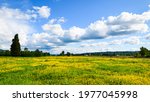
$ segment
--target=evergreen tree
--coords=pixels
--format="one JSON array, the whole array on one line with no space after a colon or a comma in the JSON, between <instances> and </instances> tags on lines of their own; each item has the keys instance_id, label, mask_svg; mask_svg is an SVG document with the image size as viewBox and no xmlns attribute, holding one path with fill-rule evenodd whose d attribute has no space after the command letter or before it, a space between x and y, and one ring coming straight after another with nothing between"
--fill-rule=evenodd
<instances>
[{"instance_id":1,"label":"evergreen tree","mask_svg":"<svg viewBox=\"0 0 150 102\"><path fill-rule=\"evenodd\" d=\"M11 49L10 47L11 53L11 55L14 56L20 56L21 54L21 50L19 40L18 35L17 33L14 37L13 41L12 39Z\"/></svg>"}]
</instances>

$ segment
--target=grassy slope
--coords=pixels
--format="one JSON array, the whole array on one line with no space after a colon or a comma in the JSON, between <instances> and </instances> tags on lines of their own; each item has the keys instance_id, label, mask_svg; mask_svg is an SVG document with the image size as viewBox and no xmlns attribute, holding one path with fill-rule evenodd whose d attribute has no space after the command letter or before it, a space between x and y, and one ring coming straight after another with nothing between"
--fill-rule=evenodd
<instances>
[{"instance_id":1,"label":"grassy slope","mask_svg":"<svg viewBox=\"0 0 150 102\"><path fill-rule=\"evenodd\" d=\"M19 57L21 58L5 57L0 57L0 84L8 84L10 85L15 84L19 85L40 84L53 84L57 85L68 84L74 85L81 84L79 85L86 84L84 85L91 84L98 85L105 84L114 85L119 84L119 85L123 84L127 85L132 84L146 84L150 85L150 59L136 58L121 58L99 57L36 57L32 58L28 57L27 58Z\"/></svg>"}]
</instances>

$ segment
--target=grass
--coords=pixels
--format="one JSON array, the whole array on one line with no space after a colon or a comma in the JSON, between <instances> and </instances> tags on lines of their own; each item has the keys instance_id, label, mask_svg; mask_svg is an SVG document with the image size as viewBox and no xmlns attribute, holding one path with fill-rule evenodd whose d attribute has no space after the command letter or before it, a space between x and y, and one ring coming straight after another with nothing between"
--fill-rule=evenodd
<instances>
[{"instance_id":1,"label":"grass","mask_svg":"<svg viewBox=\"0 0 150 102\"><path fill-rule=\"evenodd\" d=\"M51 57L17 57L19 58L11 57L0 57L0 84L3 85L150 85L150 59L143 58L139 58L117 57L90 57L86 56L86 57L82 56L62 57L58 56L54 57L55 56Z\"/></svg>"}]
</instances>

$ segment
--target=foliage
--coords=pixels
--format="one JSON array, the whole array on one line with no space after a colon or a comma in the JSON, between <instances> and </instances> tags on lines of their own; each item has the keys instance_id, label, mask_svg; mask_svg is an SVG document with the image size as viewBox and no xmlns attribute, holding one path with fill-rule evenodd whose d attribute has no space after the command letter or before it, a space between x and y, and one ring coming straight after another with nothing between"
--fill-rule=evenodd
<instances>
[{"instance_id":1,"label":"foliage","mask_svg":"<svg viewBox=\"0 0 150 102\"><path fill-rule=\"evenodd\" d=\"M20 56L21 54L21 50L19 40L18 35L17 33L14 37L13 41L12 39L11 49L10 47L11 55L14 56Z\"/></svg>"},{"instance_id":2,"label":"foliage","mask_svg":"<svg viewBox=\"0 0 150 102\"><path fill-rule=\"evenodd\" d=\"M26 50L29 48L25 48L27 49L24 49L24 51L21 51L21 56L24 57L35 57L46 56L50 56L50 53L40 51L39 49L34 50L36 51L32 51Z\"/></svg>"},{"instance_id":3,"label":"foliage","mask_svg":"<svg viewBox=\"0 0 150 102\"><path fill-rule=\"evenodd\" d=\"M72 54L69 52L67 52L66 55L69 56Z\"/></svg>"},{"instance_id":4,"label":"foliage","mask_svg":"<svg viewBox=\"0 0 150 102\"><path fill-rule=\"evenodd\" d=\"M143 57L148 57L150 52L149 51L147 48L143 47L141 47L140 50L140 52L139 52L142 58Z\"/></svg>"},{"instance_id":5,"label":"foliage","mask_svg":"<svg viewBox=\"0 0 150 102\"><path fill-rule=\"evenodd\" d=\"M69 56L74 55L72 53L68 52L65 54L65 51L63 51L58 55L63 56Z\"/></svg>"},{"instance_id":6,"label":"foliage","mask_svg":"<svg viewBox=\"0 0 150 102\"><path fill-rule=\"evenodd\" d=\"M65 54L65 52L63 50L60 54L60 56L64 56Z\"/></svg>"},{"instance_id":7,"label":"foliage","mask_svg":"<svg viewBox=\"0 0 150 102\"><path fill-rule=\"evenodd\" d=\"M116 51L108 52L110 51L106 52L94 52L90 53L76 54L82 56L84 55L85 56L134 56L139 52L137 51Z\"/></svg>"},{"instance_id":8,"label":"foliage","mask_svg":"<svg viewBox=\"0 0 150 102\"><path fill-rule=\"evenodd\" d=\"M9 50L0 50L0 56L10 56L11 55Z\"/></svg>"}]
</instances>

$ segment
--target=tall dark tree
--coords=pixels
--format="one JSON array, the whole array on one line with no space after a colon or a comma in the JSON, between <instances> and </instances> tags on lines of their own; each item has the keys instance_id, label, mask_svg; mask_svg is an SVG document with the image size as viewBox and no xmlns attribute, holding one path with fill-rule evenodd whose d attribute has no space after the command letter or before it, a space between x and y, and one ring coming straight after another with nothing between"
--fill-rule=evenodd
<instances>
[{"instance_id":1,"label":"tall dark tree","mask_svg":"<svg viewBox=\"0 0 150 102\"><path fill-rule=\"evenodd\" d=\"M20 56L21 54L21 50L19 40L18 35L17 33L14 37L14 39L12 39L12 42L10 50L11 50L11 55L14 56Z\"/></svg>"}]
</instances>

